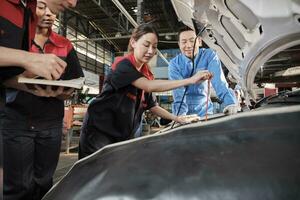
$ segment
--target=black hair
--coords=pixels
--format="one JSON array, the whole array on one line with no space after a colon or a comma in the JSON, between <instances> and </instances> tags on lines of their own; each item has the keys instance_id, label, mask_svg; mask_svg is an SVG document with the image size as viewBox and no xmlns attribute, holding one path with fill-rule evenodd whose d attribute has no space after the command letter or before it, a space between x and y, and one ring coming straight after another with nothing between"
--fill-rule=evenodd
<instances>
[{"instance_id":1,"label":"black hair","mask_svg":"<svg viewBox=\"0 0 300 200\"><path fill-rule=\"evenodd\" d=\"M188 26L182 26L179 30L177 36L178 34L178 42L180 38L180 34L183 32L188 31L195 31L193 29Z\"/></svg>"},{"instance_id":2,"label":"black hair","mask_svg":"<svg viewBox=\"0 0 300 200\"><path fill-rule=\"evenodd\" d=\"M152 24L148 23L145 23L141 24L136 28L133 30L130 40L133 39L136 41L140 39L143 35L150 33L151 33L155 34L158 40L159 40L159 35L156 29ZM133 49L130 43L130 41L128 45L128 50L129 52L133 51Z\"/></svg>"}]
</instances>

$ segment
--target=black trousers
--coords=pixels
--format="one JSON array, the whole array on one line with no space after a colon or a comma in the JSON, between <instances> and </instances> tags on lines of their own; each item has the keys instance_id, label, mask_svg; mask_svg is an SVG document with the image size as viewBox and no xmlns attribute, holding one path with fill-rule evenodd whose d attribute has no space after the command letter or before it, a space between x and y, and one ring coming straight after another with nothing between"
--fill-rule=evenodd
<instances>
[{"instance_id":1,"label":"black trousers","mask_svg":"<svg viewBox=\"0 0 300 200\"><path fill-rule=\"evenodd\" d=\"M3 198L3 146L2 133L0 129L0 200L4 199Z\"/></svg>"},{"instance_id":2,"label":"black trousers","mask_svg":"<svg viewBox=\"0 0 300 200\"><path fill-rule=\"evenodd\" d=\"M103 134L97 132L89 131L85 130L87 129L82 129L80 136L79 148L78 159L81 159L87 156L92 154L103 147L109 144L115 143L113 139Z\"/></svg>"},{"instance_id":3,"label":"black trousers","mask_svg":"<svg viewBox=\"0 0 300 200\"><path fill-rule=\"evenodd\" d=\"M88 115L86 115L84 119L83 124L81 130L80 136L79 147L78 159L81 159L87 156L92 154L103 147L109 144L111 144L117 142L115 139L95 130L93 130L89 127L87 122L88 120Z\"/></svg>"},{"instance_id":4,"label":"black trousers","mask_svg":"<svg viewBox=\"0 0 300 200\"><path fill-rule=\"evenodd\" d=\"M0 199L1 200L3 199L3 141L2 132L0 128ZM0 126L1 128L1 120L3 112L4 104L5 101L3 100L5 99L4 96L5 93L0 81Z\"/></svg>"},{"instance_id":5,"label":"black trousers","mask_svg":"<svg viewBox=\"0 0 300 200\"><path fill-rule=\"evenodd\" d=\"M52 187L53 177L58 161L60 151L62 131L62 127L56 128L41 131L31 130L2 130L3 142L3 154L4 182L3 191L5 200L34 200L41 199L48 190Z\"/></svg>"}]
</instances>

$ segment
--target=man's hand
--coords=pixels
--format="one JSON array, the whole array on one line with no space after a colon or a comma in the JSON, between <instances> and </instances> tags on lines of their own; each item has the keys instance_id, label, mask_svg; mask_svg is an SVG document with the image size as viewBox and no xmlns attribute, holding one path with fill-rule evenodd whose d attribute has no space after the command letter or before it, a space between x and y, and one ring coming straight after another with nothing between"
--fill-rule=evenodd
<instances>
[{"instance_id":1,"label":"man's hand","mask_svg":"<svg viewBox=\"0 0 300 200\"><path fill-rule=\"evenodd\" d=\"M71 98L75 89L74 88L70 88L67 90L66 91L64 87L61 87L61 86L54 90L53 91L52 86L46 86L46 89L41 88L39 85L33 85L35 89L29 89L26 91L36 96L43 97L55 97L61 100L65 100Z\"/></svg>"},{"instance_id":2,"label":"man's hand","mask_svg":"<svg viewBox=\"0 0 300 200\"><path fill-rule=\"evenodd\" d=\"M56 97L63 94L64 87L59 87L55 90L52 89L52 86L46 86L46 89L44 89L38 85L34 85L34 88L36 89L30 89L29 91L34 95L41 97Z\"/></svg>"},{"instance_id":3,"label":"man's hand","mask_svg":"<svg viewBox=\"0 0 300 200\"><path fill-rule=\"evenodd\" d=\"M198 71L195 75L194 74L191 78L193 84L195 84L201 82L205 80L211 79L213 75L207 70L200 70L202 71Z\"/></svg>"},{"instance_id":4,"label":"man's hand","mask_svg":"<svg viewBox=\"0 0 300 200\"><path fill-rule=\"evenodd\" d=\"M224 114L227 115L232 115L237 113L239 109L239 107L237 105L233 104L226 106L223 111Z\"/></svg>"},{"instance_id":5,"label":"man's hand","mask_svg":"<svg viewBox=\"0 0 300 200\"><path fill-rule=\"evenodd\" d=\"M73 96L75 89L73 88L69 88L68 90L64 90L62 94L57 96L58 99L64 100L69 99Z\"/></svg>"},{"instance_id":6,"label":"man's hand","mask_svg":"<svg viewBox=\"0 0 300 200\"><path fill-rule=\"evenodd\" d=\"M61 59L53 54L44 54L30 53L28 54L28 58L23 61L23 65L25 69L34 74L45 78L49 80L55 80L60 78L63 73L65 69L67 64Z\"/></svg>"},{"instance_id":7,"label":"man's hand","mask_svg":"<svg viewBox=\"0 0 300 200\"><path fill-rule=\"evenodd\" d=\"M174 121L175 121L181 124L185 124L199 121L200 119L201 118L197 115L195 114L193 115L185 115L177 116Z\"/></svg>"}]
</instances>

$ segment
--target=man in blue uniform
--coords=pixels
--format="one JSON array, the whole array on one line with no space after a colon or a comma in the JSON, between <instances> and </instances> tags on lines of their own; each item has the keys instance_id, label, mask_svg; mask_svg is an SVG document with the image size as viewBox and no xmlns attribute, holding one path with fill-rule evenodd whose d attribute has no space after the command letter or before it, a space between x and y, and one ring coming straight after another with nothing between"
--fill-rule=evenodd
<instances>
[{"instance_id":1,"label":"man in blue uniform","mask_svg":"<svg viewBox=\"0 0 300 200\"><path fill-rule=\"evenodd\" d=\"M192 60L194 51L194 73L200 70L207 70L213 74L213 78L211 79L211 83L218 97L222 102L223 112L226 114L233 114L237 112L236 99L232 90L229 88L222 70L220 60L214 51L210 49L200 48L201 44L201 39L196 37L195 31L187 27L180 29L178 36L180 42L178 42L181 53L171 60L169 64L169 80L175 80L184 79L190 76L193 69L193 64ZM178 114L178 110L185 90L183 87L173 90L173 97L174 101L172 107L173 114L184 115L197 114L202 117L206 115L206 105L208 89L208 80L201 83L189 86ZM209 97L208 102L208 114L213 114L213 105ZM195 49L193 52L193 47L196 39Z\"/></svg>"}]
</instances>

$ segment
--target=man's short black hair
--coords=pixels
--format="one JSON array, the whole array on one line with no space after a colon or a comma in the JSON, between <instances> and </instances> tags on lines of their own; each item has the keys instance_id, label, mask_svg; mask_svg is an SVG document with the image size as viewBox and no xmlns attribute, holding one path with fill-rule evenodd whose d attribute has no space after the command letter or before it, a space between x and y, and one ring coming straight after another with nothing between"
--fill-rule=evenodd
<instances>
[{"instance_id":1,"label":"man's short black hair","mask_svg":"<svg viewBox=\"0 0 300 200\"><path fill-rule=\"evenodd\" d=\"M179 29L178 34L178 42L180 39L180 35L182 32L189 31L195 31L193 29L188 26L183 26Z\"/></svg>"}]
</instances>

